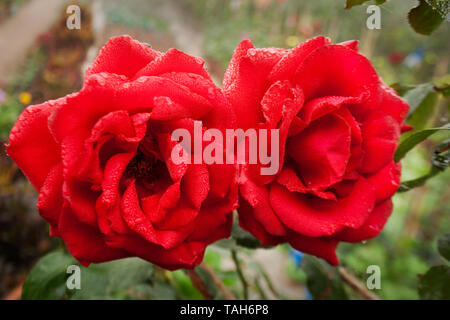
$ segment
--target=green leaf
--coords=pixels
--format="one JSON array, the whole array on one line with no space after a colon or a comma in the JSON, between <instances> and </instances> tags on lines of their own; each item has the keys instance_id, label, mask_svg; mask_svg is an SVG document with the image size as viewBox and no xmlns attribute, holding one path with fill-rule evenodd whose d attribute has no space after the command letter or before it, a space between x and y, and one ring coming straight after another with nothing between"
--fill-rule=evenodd
<instances>
[{"instance_id":1,"label":"green leaf","mask_svg":"<svg viewBox=\"0 0 450 320\"><path fill-rule=\"evenodd\" d=\"M409 117L411 116L423 101L430 93L434 91L434 85L430 83L426 83L418 86L406 92L403 97L408 103L410 107L410 110L408 116Z\"/></svg>"},{"instance_id":2,"label":"green leaf","mask_svg":"<svg viewBox=\"0 0 450 320\"><path fill-rule=\"evenodd\" d=\"M325 263L309 255L305 255L302 260L301 268L305 271L307 278L306 283L309 291L314 299L325 300L331 300L338 299L340 300L349 299L341 280L335 268L332 268Z\"/></svg>"},{"instance_id":3,"label":"green leaf","mask_svg":"<svg viewBox=\"0 0 450 320\"><path fill-rule=\"evenodd\" d=\"M407 124L413 126L416 131L424 129L427 125L433 114L438 103L439 94L434 90L434 85L430 83L419 85L419 86L407 92L404 96L410 106L410 110L407 119ZM412 132L407 132L403 134L400 141L403 141L415 132Z\"/></svg>"},{"instance_id":4,"label":"green leaf","mask_svg":"<svg viewBox=\"0 0 450 320\"><path fill-rule=\"evenodd\" d=\"M431 6L424 0L420 0L419 5L411 10L408 14L408 20L411 26L417 33L425 35L430 35L433 31L437 29L444 19L441 15L440 12Z\"/></svg>"},{"instance_id":5,"label":"green leaf","mask_svg":"<svg viewBox=\"0 0 450 320\"><path fill-rule=\"evenodd\" d=\"M153 271L153 265L145 261L138 258L132 258L117 260L105 263L97 264L92 264L87 268L82 266L70 255L62 251L56 251L49 254L40 259L31 271L26 280L23 288L22 299L121 299L130 297L130 291L134 286L143 285L150 285L150 281ZM66 282L68 277L67 268L71 265L77 265L80 269L80 273L81 289L67 289Z\"/></svg>"},{"instance_id":6,"label":"green leaf","mask_svg":"<svg viewBox=\"0 0 450 320\"><path fill-rule=\"evenodd\" d=\"M401 183L397 192L405 192L417 187L421 186L425 184L427 180L433 177L444 170L449 166L450 162L450 151L442 154L434 154L432 158L432 166L429 172L425 175L421 177L411 180L406 181Z\"/></svg>"},{"instance_id":7,"label":"green leaf","mask_svg":"<svg viewBox=\"0 0 450 320\"><path fill-rule=\"evenodd\" d=\"M442 17L445 18L449 12L450 8L450 1L448 0L426 0L426 2L436 10L437 10Z\"/></svg>"},{"instance_id":8,"label":"green leaf","mask_svg":"<svg viewBox=\"0 0 450 320\"><path fill-rule=\"evenodd\" d=\"M61 251L57 251L48 254L39 260L28 275L24 284L22 294L22 299L27 300L31 300L38 299L42 300L55 299L61 299L65 296L67 274L66 272L69 265L76 264L75 259Z\"/></svg>"},{"instance_id":9,"label":"green leaf","mask_svg":"<svg viewBox=\"0 0 450 320\"><path fill-rule=\"evenodd\" d=\"M450 261L450 233L448 233L438 239L438 250L442 257L443 257L449 261Z\"/></svg>"},{"instance_id":10,"label":"green leaf","mask_svg":"<svg viewBox=\"0 0 450 320\"><path fill-rule=\"evenodd\" d=\"M349 9L353 7L354 6L360 5L366 2L371 1L372 0L347 0L345 9ZM375 4L378 5L380 5L386 2L386 0L375 0Z\"/></svg>"},{"instance_id":11,"label":"green leaf","mask_svg":"<svg viewBox=\"0 0 450 320\"><path fill-rule=\"evenodd\" d=\"M92 264L87 268L81 267L81 290L71 290L71 299L122 299L129 296L128 291L133 291L133 287L150 281L154 269L153 265L146 261L136 258L128 258L99 264Z\"/></svg>"},{"instance_id":12,"label":"green leaf","mask_svg":"<svg viewBox=\"0 0 450 320\"><path fill-rule=\"evenodd\" d=\"M429 173L421 177L414 179L402 182L399 187L397 191L398 193L409 191L417 187L421 186L425 184L427 180L435 176L435 175L441 171L439 171L433 167L432 168Z\"/></svg>"},{"instance_id":13,"label":"green leaf","mask_svg":"<svg viewBox=\"0 0 450 320\"><path fill-rule=\"evenodd\" d=\"M255 237L251 234L240 227L238 223L234 223L233 226L231 235L238 245L248 248L253 248L251 249L257 248L260 246L261 242Z\"/></svg>"},{"instance_id":14,"label":"green leaf","mask_svg":"<svg viewBox=\"0 0 450 320\"><path fill-rule=\"evenodd\" d=\"M389 85L389 86L396 91L397 94L404 97L405 93L411 90L416 88L415 86L402 84L398 82L396 82Z\"/></svg>"},{"instance_id":15,"label":"green leaf","mask_svg":"<svg viewBox=\"0 0 450 320\"><path fill-rule=\"evenodd\" d=\"M450 123L448 123L442 127L434 128L430 128L414 132L406 139L399 145L395 153L394 158L395 162L397 162L401 159L413 148L418 144L433 134L441 130L450 130Z\"/></svg>"},{"instance_id":16,"label":"green leaf","mask_svg":"<svg viewBox=\"0 0 450 320\"><path fill-rule=\"evenodd\" d=\"M435 266L429 269L425 275L420 279L419 284L419 295L422 300L446 300L450 299L450 267L442 265L443 266Z\"/></svg>"}]
</instances>

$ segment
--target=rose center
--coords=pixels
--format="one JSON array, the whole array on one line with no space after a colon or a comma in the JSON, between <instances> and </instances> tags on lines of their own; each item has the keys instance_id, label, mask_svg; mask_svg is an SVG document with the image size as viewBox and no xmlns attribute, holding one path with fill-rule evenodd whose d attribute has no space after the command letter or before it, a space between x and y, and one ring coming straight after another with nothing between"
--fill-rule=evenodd
<instances>
[{"instance_id":1,"label":"rose center","mask_svg":"<svg viewBox=\"0 0 450 320\"><path fill-rule=\"evenodd\" d=\"M165 163L152 155L145 155L142 151L138 150L136 155L129 163L127 167L126 171L128 175L134 177L138 180L143 180L148 183L153 183L161 178L162 173L165 169Z\"/></svg>"}]
</instances>

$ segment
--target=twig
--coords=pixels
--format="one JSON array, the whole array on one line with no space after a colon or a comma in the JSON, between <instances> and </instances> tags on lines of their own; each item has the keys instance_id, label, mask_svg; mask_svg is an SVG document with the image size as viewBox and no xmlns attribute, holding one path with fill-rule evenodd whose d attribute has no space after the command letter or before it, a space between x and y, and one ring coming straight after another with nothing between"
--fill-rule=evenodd
<instances>
[{"instance_id":1,"label":"twig","mask_svg":"<svg viewBox=\"0 0 450 320\"><path fill-rule=\"evenodd\" d=\"M244 297L245 300L248 300L248 283L246 280L241 267L239 260L237 256L237 251L233 249L231 251L232 258L236 266L236 270L239 278L242 284Z\"/></svg>"},{"instance_id":2,"label":"twig","mask_svg":"<svg viewBox=\"0 0 450 320\"><path fill-rule=\"evenodd\" d=\"M205 300L211 300L215 297L208 291L206 284L204 282L194 269L190 270L186 269L184 271L189 277L190 278L193 285L201 294Z\"/></svg>"},{"instance_id":3,"label":"twig","mask_svg":"<svg viewBox=\"0 0 450 320\"><path fill-rule=\"evenodd\" d=\"M380 300L380 298L375 294L374 293L369 291L355 276L350 273L343 267L339 267L338 272L343 281L348 285L357 293L364 298L370 300Z\"/></svg>"},{"instance_id":4,"label":"twig","mask_svg":"<svg viewBox=\"0 0 450 320\"><path fill-rule=\"evenodd\" d=\"M214 283L218 288L221 292L226 300L236 300L236 298L228 289L225 285L219 278L212 268L208 265L206 263L202 263L201 266L210 276Z\"/></svg>"}]
</instances>

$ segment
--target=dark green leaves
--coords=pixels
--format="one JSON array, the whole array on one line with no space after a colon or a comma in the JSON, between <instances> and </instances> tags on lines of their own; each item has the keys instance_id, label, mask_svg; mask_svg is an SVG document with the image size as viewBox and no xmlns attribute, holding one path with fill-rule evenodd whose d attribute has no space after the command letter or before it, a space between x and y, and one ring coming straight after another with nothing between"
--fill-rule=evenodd
<instances>
[{"instance_id":1,"label":"dark green leaves","mask_svg":"<svg viewBox=\"0 0 450 320\"><path fill-rule=\"evenodd\" d=\"M53 252L45 256L38 261L29 274L24 284L22 294L22 299L30 300L31 299L40 299L44 300L53 299L60 299L64 296L66 288L66 281L67 275L66 271L69 265L74 264L75 260L70 256L61 251Z\"/></svg>"},{"instance_id":2,"label":"dark green leaves","mask_svg":"<svg viewBox=\"0 0 450 320\"><path fill-rule=\"evenodd\" d=\"M421 299L426 300L446 300L450 299L450 267L442 265L433 267L420 279L419 284L419 295Z\"/></svg>"},{"instance_id":3,"label":"dark green leaves","mask_svg":"<svg viewBox=\"0 0 450 320\"><path fill-rule=\"evenodd\" d=\"M412 134L405 140L399 145L394 156L394 160L397 162L402 159L405 154L418 144L433 134L441 130L450 130L450 123L449 123L441 127L435 128L431 128L418 131Z\"/></svg>"},{"instance_id":4,"label":"dark green leaves","mask_svg":"<svg viewBox=\"0 0 450 320\"><path fill-rule=\"evenodd\" d=\"M426 128L431 119L435 113L438 105L439 97L444 97L448 92L448 85L441 86L439 87L431 83L425 83L412 88L405 86L395 85L397 92L403 93L403 98L405 98L410 106L410 111L407 117L407 123L414 127L414 131L404 133L400 139L400 143L394 156L394 160L398 162L411 150L417 145L424 140L435 133L442 130L446 131L450 130L450 123L438 128ZM447 168L450 161L448 152L445 152L448 148L445 142L436 148L435 153L432 158L432 165L429 172L424 176L411 180L402 182L397 192L402 192L407 191L424 184L429 179Z\"/></svg>"},{"instance_id":5,"label":"dark green leaves","mask_svg":"<svg viewBox=\"0 0 450 320\"><path fill-rule=\"evenodd\" d=\"M153 265L143 260L136 258L129 258L98 264L92 264L87 268L81 267L81 290L71 290L70 299L124 299L133 296L137 293L134 287L145 284L151 288L150 281L153 271Z\"/></svg>"},{"instance_id":6,"label":"dark green leaves","mask_svg":"<svg viewBox=\"0 0 450 320\"><path fill-rule=\"evenodd\" d=\"M441 265L439 266L435 266L429 269L424 276L421 277L419 281L419 287L418 289L420 298L424 300L450 300L450 267L445 265ZM438 239L438 250L442 257L450 261L450 232Z\"/></svg>"},{"instance_id":7,"label":"dark green leaves","mask_svg":"<svg viewBox=\"0 0 450 320\"><path fill-rule=\"evenodd\" d=\"M440 26L440 25L446 18L449 12L449 0L419 0L419 5L416 7L411 9L408 14L408 21L411 26L418 34L429 35ZM371 0L347 0L345 9L349 9L370 1ZM374 4L379 5L385 3L387 0L374 0Z\"/></svg>"},{"instance_id":8,"label":"dark green leaves","mask_svg":"<svg viewBox=\"0 0 450 320\"><path fill-rule=\"evenodd\" d=\"M411 10L408 15L408 20L412 28L418 33L425 35L430 35L433 31L437 29L444 19L444 18L439 11L424 0L420 0L419 5Z\"/></svg>"},{"instance_id":9,"label":"dark green leaves","mask_svg":"<svg viewBox=\"0 0 450 320\"><path fill-rule=\"evenodd\" d=\"M366 2L370 1L372 0L347 0L346 3L346 9L349 9L353 7L354 6L360 5ZM378 5L382 4L386 2L386 0L375 0L375 4Z\"/></svg>"},{"instance_id":10,"label":"dark green leaves","mask_svg":"<svg viewBox=\"0 0 450 320\"><path fill-rule=\"evenodd\" d=\"M438 250L442 257L443 257L449 261L450 261L450 233L447 233L438 240Z\"/></svg>"},{"instance_id":11,"label":"dark green leaves","mask_svg":"<svg viewBox=\"0 0 450 320\"><path fill-rule=\"evenodd\" d=\"M99 264L93 264L88 268L83 267L70 255L61 251L56 251L49 254L40 259L31 271L26 280L23 288L22 299L122 299L131 297L139 298L139 292L146 293L146 298L153 287L151 282L151 278L153 271L153 265L147 262L137 258L130 258ZM70 265L74 265L80 268L80 275L81 289L68 289L66 285L66 281L71 274L67 274L67 269Z\"/></svg>"},{"instance_id":12,"label":"dark green leaves","mask_svg":"<svg viewBox=\"0 0 450 320\"><path fill-rule=\"evenodd\" d=\"M324 262L306 254L302 260L302 268L305 272L307 276L307 287L314 299L327 300L339 299L337 300L349 299L341 280L335 268L332 268Z\"/></svg>"},{"instance_id":13,"label":"dark green leaves","mask_svg":"<svg viewBox=\"0 0 450 320\"><path fill-rule=\"evenodd\" d=\"M234 223L232 231L232 237L238 245L245 247L254 249L260 246L261 242L256 238L248 232L241 228L238 223Z\"/></svg>"},{"instance_id":14,"label":"dark green leaves","mask_svg":"<svg viewBox=\"0 0 450 320\"><path fill-rule=\"evenodd\" d=\"M410 107L408 118L412 115L423 102L427 97L430 93L434 92L434 85L431 83L426 83L418 86L406 92L403 97L408 103Z\"/></svg>"}]
</instances>

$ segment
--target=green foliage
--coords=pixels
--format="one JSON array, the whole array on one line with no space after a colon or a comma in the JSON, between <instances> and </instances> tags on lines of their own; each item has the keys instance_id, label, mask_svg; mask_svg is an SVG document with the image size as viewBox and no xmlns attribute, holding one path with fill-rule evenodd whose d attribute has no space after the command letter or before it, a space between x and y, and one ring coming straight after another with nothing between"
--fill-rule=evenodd
<instances>
[{"instance_id":1,"label":"green foliage","mask_svg":"<svg viewBox=\"0 0 450 320\"><path fill-rule=\"evenodd\" d=\"M360 5L366 2L371 1L372 0L347 0L346 3L346 9L349 9L353 7L354 6ZM380 5L386 2L386 0L374 0L376 5Z\"/></svg>"},{"instance_id":2,"label":"green foliage","mask_svg":"<svg viewBox=\"0 0 450 320\"><path fill-rule=\"evenodd\" d=\"M411 10L408 14L408 20L412 28L418 33L425 35L430 35L433 31L437 29L444 19L438 11L424 0L420 0L419 5Z\"/></svg>"},{"instance_id":3,"label":"green foliage","mask_svg":"<svg viewBox=\"0 0 450 320\"><path fill-rule=\"evenodd\" d=\"M6 140L12 127L22 110L26 107L19 100L19 95L22 91L26 91L32 84L37 75L41 70L46 58L44 50L40 49L30 54L21 72L14 78L6 91L8 96L7 101L0 105L0 140Z\"/></svg>"},{"instance_id":4,"label":"green foliage","mask_svg":"<svg viewBox=\"0 0 450 320\"><path fill-rule=\"evenodd\" d=\"M233 225L231 236L235 241L237 245L248 248L254 248L252 249L259 247L261 243L258 239L248 232L241 228L237 222L236 221Z\"/></svg>"},{"instance_id":5,"label":"green foliage","mask_svg":"<svg viewBox=\"0 0 450 320\"><path fill-rule=\"evenodd\" d=\"M433 267L420 279L419 286L419 295L421 299L426 300L446 300L450 299L450 267L442 265Z\"/></svg>"},{"instance_id":6,"label":"green foliage","mask_svg":"<svg viewBox=\"0 0 450 320\"><path fill-rule=\"evenodd\" d=\"M430 83L426 83L418 86L406 92L403 97L408 103L410 108L408 116L408 120L414 114L421 105L423 105L429 96L433 95L434 91L434 85ZM428 110L434 105L429 102L427 102L426 106Z\"/></svg>"},{"instance_id":7,"label":"green foliage","mask_svg":"<svg viewBox=\"0 0 450 320\"><path fill-rule=\"evenodd\" d=\"M35 299L45 300L52 299L60 299L65 295L66 285L66 271L69 265L74 264L74 259L70 256L61 251L57 251L49 254L40 259L28 275L23 287L22 294L22 299L30 300Z\"/></svg>"},{"instance_id":8,"label":"green foliage","mask_svg":"<svg viewBox=\"0 0 450 320\"><path fill-rule=\"evenodd\" d=\"M28 275L23 287L22 299L117 299L140 298L143 293L147 298L152 297L160 297L161 289L159 285L154 286L151 280L153 272L153 266L147 262L137 258L130 258L98 264L93 264L87 268L82 266L70 255L62 251L56 251L48 254L39 260ZM77 265L80 269L81 289L67 289L66 282L69 276L66 269L71 265Z\"/></svg>"},{"instance_id":9,"label":"green foliage","mask_svg":"<svg viewBox=\"0 0 450 320\"><path fill-rule=\"evenodd\" d=\"M332 268L325 262L308 255L306 255L302 260L302 268L306 274L307 278L307 287L314 299L327 300L341 300L348 299L348 295L338 274L336 268Z\"/></svg>"},{"instance_id":10,"label":"green foliage","mask_svg":"<svg viewBox=\"0 0 450 320\"><path fill-rule=\"evenodd\" d=\"M450 130L450 123L437 128L431 128L418 131L411 135L404 141L399 145L397 149L395 154L394 159L397 163L401 159L413 148L418 144L433 134L441 130Z\"/></svg>"},{"instance_id":11,"label":"green foliage","mask_svg":"<svg viewBox=\"0 0 450 320\"><path fill-rule=\"evenodd\" d=\"M9 95L7 100L2 106L0 103L0 140L5 140L8 136L11 129L18 116L22 110L24 106L20 103L17 96L13 96Z\"/></svg>"},{"instance_id":12,"label":"green foliage","mask_svg":"<svg viewBox=\"0 0 450 320\"><path fill-rule=\"evenodd\" d=\"M416 7L411 9L408 14L408 21L412 28L418 33L424 35L429 35L438 28L445 19L449 9L449 4L448 0L419 0L419 5ZM345 9L350 9L355 6L363 4L372 0L347 0ZM376 5L384 4L387 0L374 0Z\"/></svg>"},{"instance_id":13,"label":"green foliage","mask_svg":"<svg viewBox=\"0 0 450 320\"><path fill-rule=\"evenodd\" d=\"M450 164L450 151L447 151L450 143L450 139L443 142L436 147L434 153L432 157L432 163L431 167L427 173L420 177L402 182L397 192L404 192L423 185L431 178L442 172L447 169Z\"/></svg>"},{"instance_id":14,"label":"green foliage","mask_svg":"<svg viewBox=\"0 0 450 320\"><path fill-rule=\"evenodd\" d=\"M447 233L438 240L438 250L442 257L443 257L449 261L450 261L450 233Z\"/></svg>"},{"instance_id":15,"label":"green foliage","mask_svg":"<svg viewBox=\"0 0 450 320\"><path fill-rule=\"evenodd\" d=\"M146 284L149 288L153 287L150 282L153 272L153 265L145 261L138 258L129 258L98 264L93 264L87 268L81 267L81 289L68 292L70 299L124 299L133 297L135 294L133 291L135 286L142 286Z\"/></svg>"},{"instance_id":16,"label":"green foliage","mask_svg":"<svg viewBox=\"0 0 450 320\"><path fill-rule=\"evenodd\" d=\"M450 300L450 267L445 265L441 265L439 266L434 266L429 269L425 275L421 276L418 289L420 298L424 300ZM445 259L450 260L450 233L447 233L438 240L438 251Z\"/></svg>"},{"instance_id":17,"label":"green foliage","mask_svg":"<svg viewBox=\"0 0 450 320\"><path fill-rule=\"evenodd\" d=\"M176 289L179 293L179 298L183 299L198 300L204 299L203 298L200 292L196 290L191 281L189 277L182 270L178 270L170 273L173 278L173 280L172 284Z\"/></svg>"}]
</instances>

